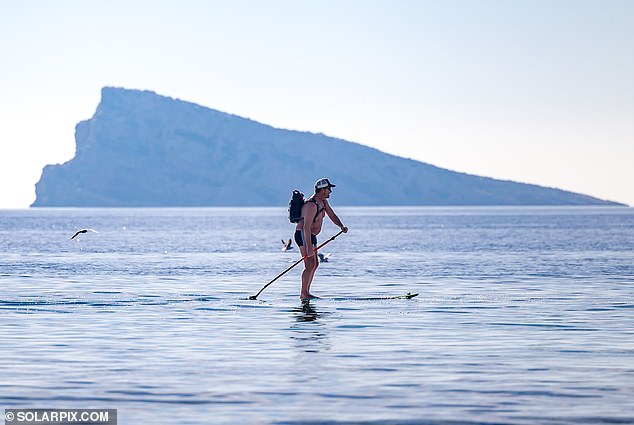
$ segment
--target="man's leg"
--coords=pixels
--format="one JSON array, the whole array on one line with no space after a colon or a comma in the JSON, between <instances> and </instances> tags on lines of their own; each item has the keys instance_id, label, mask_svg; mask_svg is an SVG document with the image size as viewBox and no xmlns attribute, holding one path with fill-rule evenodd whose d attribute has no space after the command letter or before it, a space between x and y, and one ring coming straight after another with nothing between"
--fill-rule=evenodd
<instances>
[{"instance_id":1,"label":"man's leg","mask_svg":"<svg viewBox=\"0 0 634 425\"><path fill-rule=\"evenodd\" d=\"M310 297L315 298L315 296L310 293L310 287L312 284L313 279L316 271L319 265L319 261L318 256L316 253L313 257L313 262L314 266L312 269L308 282L308 288L307 286L308 293Z\"/></svg>"},{"instance_id":2,"label":"man's leg","mask_svg":"<svg viewBox=\"0 0 634 425\"><path fill-rule=\"evenodd\" d=\"M308 279L307 292L309 297L311 298L315 298L315 296L310 293L310 288L312 284L313 279L318 266L319 266L319 260L317 252L314 252L311 271ZM318 247L317 246L317 239L316 235L311 235L311 241L314 248Z\"/></svg>"},{"instance_id":3,"label":"man's leg","mask_svg":"<svg viewBox=\"0 0 634 425\"><path fill-rule=\"evenodd\" d=\"M311 298L312 296L309 291L316 268L316 256L307 257L304 261L304 269L302 273L302 284L300 296L302 298ZM300 250L302 257L306 257L306 249L303 245Z\"/></svg>"}]
</instances>

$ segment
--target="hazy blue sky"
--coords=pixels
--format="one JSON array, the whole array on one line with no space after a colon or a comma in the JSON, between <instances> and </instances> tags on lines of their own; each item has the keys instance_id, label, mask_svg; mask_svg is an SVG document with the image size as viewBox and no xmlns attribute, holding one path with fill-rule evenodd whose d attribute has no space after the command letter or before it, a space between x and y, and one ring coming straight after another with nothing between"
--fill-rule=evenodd
<instances>
[{"instance_id":1,"label":"hazy blue sky","mask_svg":"<svg viewBox=\"0 0 634 425\"><path fill-rule=\"evenodd\" d=\"M45 164L67 162L74 154L74 126L94 113L103 86L146 89L283 128L324 133L453 170L561 188L634 205L634 1L628 0L470 0L378 0L230 0L66 1L0 0L0 207L27 207L35 198L34 186Z\"/></svg>"}]
</instances>

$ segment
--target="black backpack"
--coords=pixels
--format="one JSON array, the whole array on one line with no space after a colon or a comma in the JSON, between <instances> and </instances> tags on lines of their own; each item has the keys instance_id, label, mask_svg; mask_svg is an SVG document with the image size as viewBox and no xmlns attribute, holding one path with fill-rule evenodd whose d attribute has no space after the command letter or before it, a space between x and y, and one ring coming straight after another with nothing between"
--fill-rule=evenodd
<instances>
[{"instance_id":1,"label":"black backpack","mask_svg":"<svg viewBox=\"0 0 634 425\"><path fill-rule=\"evenodd\" d=\"M304 194L297 190L293 190L291 200L290 198L288 212L289 210L289 221L292 223L298 223L301 219L301 210L303 205L305 201Z\"/></svg>"}]
</instances>

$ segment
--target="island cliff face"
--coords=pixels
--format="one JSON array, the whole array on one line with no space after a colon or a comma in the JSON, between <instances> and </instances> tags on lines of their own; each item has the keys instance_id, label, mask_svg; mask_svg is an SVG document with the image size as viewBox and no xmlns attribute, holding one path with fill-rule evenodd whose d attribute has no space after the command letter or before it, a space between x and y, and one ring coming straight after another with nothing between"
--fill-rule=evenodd
<instances>
[{"instance_id":1,"label":"island cliff face","mask_svg":"<svg viewBox=\"0 0 634 425\"><path fill-rule=\"evenodd\" d=\"M420 162L383 153L372 148L319 134L278 129L254 121L145 91L105 87L94 117L76 125L76 155L66 163L46 166L36 187L36 199L32 206L152 207L157 206L285 206L294 187L310 193L314 180L327 176L336 186L338 205L616 205L593 197L561 190L458 173Z\"/></svg>"}]
</instances>

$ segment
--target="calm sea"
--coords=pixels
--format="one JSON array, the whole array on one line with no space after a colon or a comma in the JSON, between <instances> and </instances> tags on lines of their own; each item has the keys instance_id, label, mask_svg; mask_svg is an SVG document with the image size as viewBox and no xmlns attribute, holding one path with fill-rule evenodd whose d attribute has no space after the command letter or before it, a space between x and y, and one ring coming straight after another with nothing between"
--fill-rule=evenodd
<instances>
[{"instance_id":1,"label":"calm sea","mask_svg":"<svg viewBox=\"0 0 634 425\"><path fill-rule=\"evenodd\" d=\"M304 305L298 300L301 265L293 269L254 300L246 299L298 259L297 249L282 251L282 242L293 234L284 208L213 208L205 209L37 209L0 211L0 408L118 408L118 424L296 424L457 424L487 424L634 423L634 210L630 208L339 208L338 213L350 230L321 250L332 255L318 270L312 291L323 298ZM418 298L389 300L375 298L418 292ZM338 230L329 224L319 237L322 242ZM69 241L75 231L87 227L96 230Z\"/></svg>"}]
</instances>

